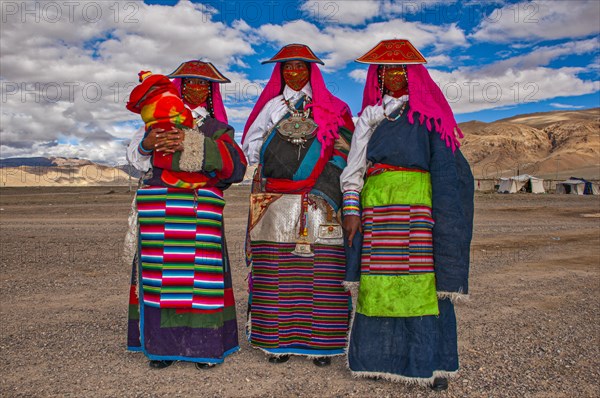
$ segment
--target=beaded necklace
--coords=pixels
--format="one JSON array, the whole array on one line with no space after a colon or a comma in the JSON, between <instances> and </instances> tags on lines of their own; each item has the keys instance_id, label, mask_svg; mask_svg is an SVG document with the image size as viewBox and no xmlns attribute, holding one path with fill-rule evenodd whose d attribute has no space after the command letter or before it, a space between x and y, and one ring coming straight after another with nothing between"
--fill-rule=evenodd
<instances>
[{"instance_id":1,"label":"beaded necklace","mask_svg":"<svg viewBox=\"0 0 600 398\"><path fill-rule=\"evenodd\" d=\"M395 121L399 119L402 115L408 102L409 101L405 101L402 106L398 114L394 117L393 118L389 116L386 112L385 108L385 104L383 104L383 114L386 119L390 121Z\"/></svg>"},{"instance_id":2,"label":"beaded necklace","mask_svg":"<svg viewBox=\"0 0 600 398\"><path fill-rule=\"evenodd\" d=\"M380 65L378 73L378 83L380 91L381 99L385 95L386 91L384 87L384 77L386 69L386 65ZM392 118L386 113L385 108L385 104L382 104L383 108L383 113L385 118L390 121L395 121L399 119L402 115L408 102L409 101L405 101L401 108L399 113L396 117ZM404 65L402 65L405 72L404 75L408 86L408 74Z\"/></svg>"},{"instance_id":3,"label":"beaded necklace","mask_svg":"<svg viewBox=\"0 0 600 398\"><path fill-rule=\"evenodd\" d=\"M307 96L304 96L303 99L302 107L302 111L298 110L295 106L292 105L289 100L284 98L283 100L287 108L291 115L292 116L307 118L309 117L311 112L311 108L306 109L306 105L310 104L311 102L311 98Z\"/></svg>"}]
</instances>

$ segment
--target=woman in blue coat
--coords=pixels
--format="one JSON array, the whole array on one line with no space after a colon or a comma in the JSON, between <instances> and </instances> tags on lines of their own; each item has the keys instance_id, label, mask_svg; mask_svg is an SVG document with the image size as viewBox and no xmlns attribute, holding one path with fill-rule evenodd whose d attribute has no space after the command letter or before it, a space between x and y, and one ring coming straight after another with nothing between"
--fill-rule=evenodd
<instances>
[{"instance_id":1,"label":"woman in blue coat","mask_svg":"<svg viewBox=\"0 0 600 398\"><path fill-rule=\"evenodd\" d=\"M341 187L344 194L343 223L347 238L347 264L346 285L358 285L358 297L348 348L348 363L353 374L428 385L437 390L447 389L447 378L455 374L458 368L456 321L453 302L468 294L469 251L472 232L474 184L469 165L460 151L457 136L462 136L447 101L422 64L425 58L406 40L388 40L380 43L357 61L370 64L363 100L363 108L354 133L346 167L341 175Z\"/></svg>"}]
</instances>

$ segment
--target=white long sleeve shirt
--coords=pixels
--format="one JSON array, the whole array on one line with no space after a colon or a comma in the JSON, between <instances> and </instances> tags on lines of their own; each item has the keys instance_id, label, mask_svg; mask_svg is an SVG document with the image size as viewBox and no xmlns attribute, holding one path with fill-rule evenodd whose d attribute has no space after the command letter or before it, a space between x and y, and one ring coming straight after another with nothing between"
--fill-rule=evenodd
<instances>
[{"instance_id":1,"label":"white long sleeve shirt","mask_svg":"<svg viewBox=\"0 0 600 398\"><path fill-rule=\"evenodd\" d=\"M255 120L247 131L242 148L248 160L250 166L259 162L261 148L266 134L272 130L276 123L280 121L288 112L288 108L284 101L284 99L293 105L304 95L308 97L312 98L312 89L309 82L299 91L295 91L286 85L282 95L279 95L268 101L260 112Z\"/></svg>"},{"instance_id":2,"label":"white long sleeve shirt","mask_svg":"<svg viewBox=\"0 0 600 398\"><path fill-rule=\"evenodd\" d=\"M143 139L145 134L145 127L141 127L134 135L127 149L127 160L138 170L145 172L149 170L152 167L151 162L151 155L142 155L138 150L138 146ZM203 120L205 118L210 114L204 107L200 106L192 110L191 110L195 121L199 119ZM201 126L201 123L197 124Z\"/></svg>"},{"instance_id":3,"label":"white long sleeve shirt","mask_svg":"<svg viewBox=\"0 0 600 398\"><path fill-rule=\"evenodd\" d=\"M375 129L385 117L384 112L389 115L405 103L408 99L408 95L397 98L386 95L383 98L382 105L367 106L363 111L355 126L350 149L347 160L347 166L343 171L340 178L340 184L342 192L351 191L361 192L364 184L364 176L367 170L367 145Z\"/></svg>"}]
</instances>

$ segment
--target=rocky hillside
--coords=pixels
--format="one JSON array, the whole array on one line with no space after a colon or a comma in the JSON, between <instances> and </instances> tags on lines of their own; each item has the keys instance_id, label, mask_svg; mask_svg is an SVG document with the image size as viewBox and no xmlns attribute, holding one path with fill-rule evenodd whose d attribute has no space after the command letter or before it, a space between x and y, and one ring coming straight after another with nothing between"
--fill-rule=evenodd
<instances>
[{"instance_id":1,"label":"rocky hillside","mask_svg":"<svg viewBox=\"0 0 600 398\"><path fill-rule=\"evenodd\" d=\"M471 164L475 176L481 178L490 178L527 173L546 178L565 178L572 175L592 179L600 179L600 108L579 111L561 111L523 115L488 123L473 121L459 124L465 135L462 148L463 152Z\"/></svg>"},{"instance_id":2,"label":"rocky hillside","mask_svg":"<svg viewBox=\"0 0 600 398\"><path fill-rule=\"evenodd\" d=\"M119 168L100 165L84 159L58 158L14 158L0 160L0 186L78 186L127 185L129 181L129 174ZM137 184L136 179L132 177L132 183Z\"/></svg>"}]
</instances>

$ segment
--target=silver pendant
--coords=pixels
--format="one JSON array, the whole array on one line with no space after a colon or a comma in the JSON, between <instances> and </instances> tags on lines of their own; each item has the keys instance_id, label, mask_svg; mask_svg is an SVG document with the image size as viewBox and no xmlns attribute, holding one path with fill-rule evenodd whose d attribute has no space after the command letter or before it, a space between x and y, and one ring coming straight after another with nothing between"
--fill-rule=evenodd
<instances>
[{"instance_id":1,"label":"silver pendant","mask_svg":"<svg viewBox=\"0 0 600 398\"><path fill-rule=\"evenodd\" d=\"M315 132L318 126L311 118L308 118L301 115L291 115L290 117L280 122L276 127L280 136L287 141L295 145L303 145L315 136Z\"/></svg>"}]
</instances>

